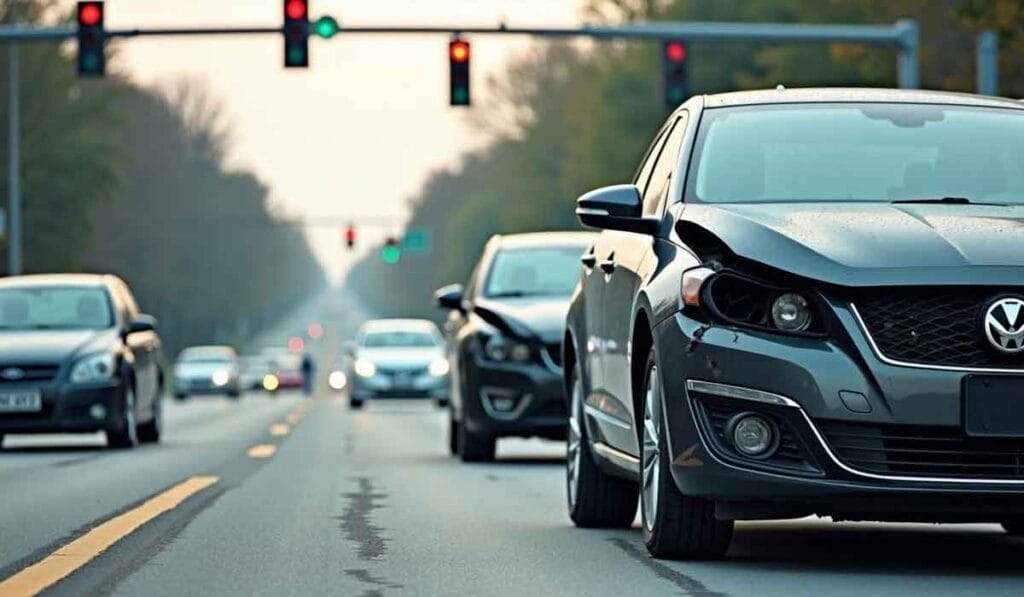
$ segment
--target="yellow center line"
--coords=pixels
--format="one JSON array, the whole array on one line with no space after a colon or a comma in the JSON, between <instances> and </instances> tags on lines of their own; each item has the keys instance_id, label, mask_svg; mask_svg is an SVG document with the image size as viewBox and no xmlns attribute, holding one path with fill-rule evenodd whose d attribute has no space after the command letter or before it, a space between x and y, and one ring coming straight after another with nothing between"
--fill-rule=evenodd
<instances>
[{"instance_id":1,"label":"yellow center line","mask_svg":"<svg viewBox=\"0 0 1024 597\"><path fill-rule=\"evenodd\" d=\"M262 444L251 447L246 454L251 458L256 459L263 459L272 457L277 452L277 446L272 444Z\"/></svg>"},{"instance_id":2,"label":"yellow center line","mask_svg":"<svg viewBox=\"0 0 1024 597\"><path fill-rule=\"evenodd\" d=\"M114 544L154 518L177 507L191 496L218 482L219 478L215 476L194 476L148 500L138 507L106 521L70 543L62 547L43 559L0 582L0 595L9 596L35 595L60 581L98 556Z\"/></svg>"},{"instance_id":3,"label":"yellow center line","mask_svg":"<svg viewBox=\"0 0 1024 597\"><path fill-rule=\"evenodd\" d=\"M289 424L294 425L298 423L302 419L304 415L300 413L294 412L289 414L286 420Z\"/></svg>"},{"instance_id":4,"label":"yellow center line","mask_svg":"<svg viewBox=\"0 0 1024 597\"><path fill-rule=\"evenodd\" d=\"M273 424L270 429L270 434L275 437L280 437L287 436L290 431L290 425L283 423L279 423L277 424Z\"/></svg>"}]
</instances>

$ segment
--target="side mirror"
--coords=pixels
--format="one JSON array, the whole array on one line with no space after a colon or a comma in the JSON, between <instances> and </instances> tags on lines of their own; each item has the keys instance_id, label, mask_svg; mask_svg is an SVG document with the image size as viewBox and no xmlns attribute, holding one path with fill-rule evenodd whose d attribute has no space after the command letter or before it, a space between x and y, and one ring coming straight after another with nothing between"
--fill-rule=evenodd
<instances>
[{"instance_id":1,"label":"side mirror","mask_svg":"<svg viewBox=\"0 0 1024 597\"><path fill-rule=\"evenodd\" d=\"M143 332L151 332L156 330L157 322L153 316L144 314L139 314L132 319L128 324L127 333L131 334Z\"/></svg>"},{"instance_id":2,"label":"side mirror","mask_svg":"<svg viewBox=\"0 0 1024 597\"><path fill-rule=\"evenodd\" d=\"M455 310L459 311L463 311L463 303L464 297L462 285L457 284L453 284L439 289L435 292L434 297L435 301L440 308L451 311Z\"/></svg>"},{"instance_id":3,"label":"side mirror","mask_svg":"<svg viewBox=\"0 0 1024 597\"><path fill-rule=\"evenodd\" d=\"M576 213L580 222L586 226L602 229L619 230L651 235L658 231L661 219L643 216L642 198L636 185L629 184L604 187L588 192L577 199Z\"/></svg>"}]
</instances>

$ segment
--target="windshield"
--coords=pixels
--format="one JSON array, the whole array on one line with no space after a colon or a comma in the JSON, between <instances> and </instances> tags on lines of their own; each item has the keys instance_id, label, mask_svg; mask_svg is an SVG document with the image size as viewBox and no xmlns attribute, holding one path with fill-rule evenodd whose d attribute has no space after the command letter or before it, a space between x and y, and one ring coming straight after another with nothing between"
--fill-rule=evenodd
<instances>
[{"instance_id":1,"label":"windshield","mask_svg":"<svg viewBox=\"0 0 1024 597\"><path fill-rule=\"evenodd\" d=\"M389 331L387 332L370 332L365 334L362 339L362 346L374 348L383 347L434 347L440 345L440 339L435 335L427 332L409 331Z\"/></svg>"},{"instance_id":2,"label":"windshield","mask_svg":"<svg viewBox=\"0 0 1024 597\"><path fill-rule=\"evenodd\" d=\"M495 257L487 278L484 296L491 298L528 296L570 296L579 280L580 259L585 247L581 245L566 246L506 249L500 251Z\"/></svg>"},{"instance_id":3,"label":"windshield","mask_svg":"<svg viewBox=\"0 0 1024 597\"><path fill-rule=\"evenodd\" d=\"M0 330L53 329L104 329L112 326L114 322L109 300L105 289L97 287L22 287L16 288L0 289Z\"/></svg>"},{"instance_id":4,"label":"windshield","mask_svg":"<svg viewBox=\"0 0 1024 597\"><path fill-rule=\"evenodd\" d=\"M786 105L709 109L704 114L694 160L697 176L691 176L687 199L705 202L870 201L939 199L953 197L979 202L1024 204L1024 110L912 104L790 104Z\"/></svg>"}]
</instances>

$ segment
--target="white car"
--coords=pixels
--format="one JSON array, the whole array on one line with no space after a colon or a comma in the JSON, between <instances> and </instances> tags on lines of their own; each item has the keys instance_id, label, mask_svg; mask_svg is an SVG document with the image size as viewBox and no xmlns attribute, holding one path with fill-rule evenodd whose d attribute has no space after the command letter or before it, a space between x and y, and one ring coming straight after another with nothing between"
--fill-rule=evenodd
<instances>
[{"instance_id":1,"label":"white car","mask_svg":"<svg viewBox=\"0 0 1024 597\"><path fill-rule=\"evenodd\" d=\"M239 398L241 391L239 358L234 349L228 346L194 346L181 351L174 367L174 397L181 401L191 395L206 394L215 394L226 395L232 398Z\"/></svg>"},{"instance_id":2,"label":"white car","mask_svg":"<svg viewBox=\"0 0 1024 597\"><path fill-rule=\"evenodd\" d=\"M435 324L428 320L414 319L383 319L368 321L360 328L357 339L349 348L351 356L351 368L347 377L351 408L360 408L366 400L385 398L422 398L433 399L440 405L447 405L449 388L449 364L446 358L443 338Z\"/></svg>"}]
</instances>

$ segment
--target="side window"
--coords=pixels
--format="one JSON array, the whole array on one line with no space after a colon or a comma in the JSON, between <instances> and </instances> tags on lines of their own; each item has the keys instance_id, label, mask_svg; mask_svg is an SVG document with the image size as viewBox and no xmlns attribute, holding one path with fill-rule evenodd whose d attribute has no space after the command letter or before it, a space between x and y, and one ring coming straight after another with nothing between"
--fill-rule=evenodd
<instances>
[{"instance_id":1,"label":"side window","mask_svg":"<svg viewBox=\"0 0 1024 597\"><path fill-rule=\"evenodd\" d=\"M125 309L129 317L133 317L141 313L133 295L123 282L119 282L117 285L121 300L124 304Z\"/></svg>"},{"instance_id":2,"label":"side window","mask_svg":"<svg viewBox=\"0 0 1024 597\"><path fill-rule=\"evenodd\" d=\"M657 157L661 149L667 129L663 128L659 133L648 149L648 151L634 179L634 183L642 194L645 190Z\"/></svg>"},{"instance_id":3,"label":"side window","mask_svg":"<svg viewBox=\"0 0 1024 597\"><path fill-rule=\"evenodd\" d=\"M679 153L686 130L687 118L684 112L675 122L667 138L651 174L649 183L643 194L643 215L648 216L660 214L664 207L671 179L672 174L678 161Z\"/></svg>"}]
</instances>

